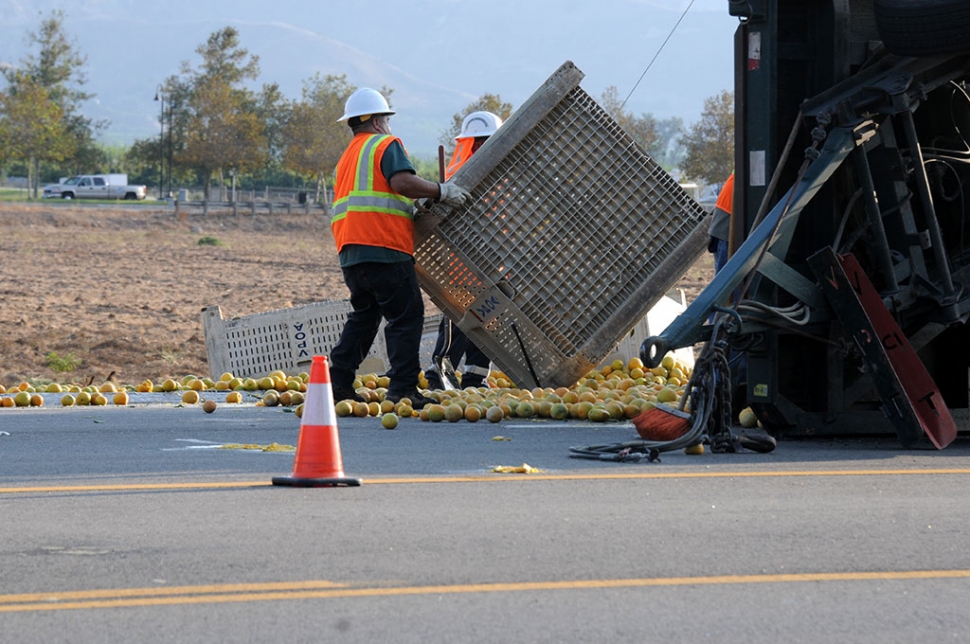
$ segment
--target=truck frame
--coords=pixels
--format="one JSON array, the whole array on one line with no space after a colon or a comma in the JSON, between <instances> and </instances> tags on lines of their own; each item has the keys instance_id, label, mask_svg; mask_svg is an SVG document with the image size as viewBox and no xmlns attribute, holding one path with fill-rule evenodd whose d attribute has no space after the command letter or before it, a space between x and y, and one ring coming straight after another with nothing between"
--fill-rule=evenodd
<instances>
[{"instance_id":1,"label":"truck frame","mask_svg":"<svg viewBox=\"0 0 970 644\"><path fill-rule=\"evenodd\" d=\"M907 4L901 0L728 0L728 11L741 20L735 36L736 179L730 260L709 285L664 332L643 342L640 355L648 365L656 363L669 350L701 343L724 342L732 356L736 404L748 404L765 427L777 435L839 435L896 432L902 445L945 447L957 434L951 410L967 409L970 336L966 322L970 314L970 194L970 35L953 27L970 18L969 4L943 0ZM899 22L915 17L905 29Z\"/></svg>"}]
</instances>

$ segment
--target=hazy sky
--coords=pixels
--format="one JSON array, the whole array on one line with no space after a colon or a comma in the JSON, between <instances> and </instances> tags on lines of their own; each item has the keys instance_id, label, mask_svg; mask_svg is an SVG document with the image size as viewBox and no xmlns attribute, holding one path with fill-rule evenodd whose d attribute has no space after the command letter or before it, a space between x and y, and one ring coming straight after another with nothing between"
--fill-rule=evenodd
<instances>
[{"instance_id":1,"label":"hazy sky","mask_svg":"<svg viewBox=\"0 0 970 644\"><path fill-rule=\"evenodd\" d=\"M158 133L158 104L152 101L157 84L179 71L181 61L200 62L194 51L212 33L230 24L239 30L242 46L260 57L261 76L257 84L277 81L287 98L298 99L303 81L315 74L343 74L355 86L394 87L393 103L399 113L392 124L413 154L433 155L441 132L450 125L450 117L483 93L497 94L518 108L563 61L572 60L586 75L581 86L597 100L607 86L616 86L621 99L631 95L625 109L663 119L678 116L688 125L699 118L704 99L733 86L731 57L737 19L728 15L728 0L562 0L558 1L468 0L377 0L369 3L227 0L147 2L143 0L0 0L0 64L15 64L26 55L24 36L56 7L66 12L65 29L87 56L88 89L98 95L85 111L112 122L105 139L126 143ZM633 89L653 58L653 65Z\"/></svg>"}]
</instances>

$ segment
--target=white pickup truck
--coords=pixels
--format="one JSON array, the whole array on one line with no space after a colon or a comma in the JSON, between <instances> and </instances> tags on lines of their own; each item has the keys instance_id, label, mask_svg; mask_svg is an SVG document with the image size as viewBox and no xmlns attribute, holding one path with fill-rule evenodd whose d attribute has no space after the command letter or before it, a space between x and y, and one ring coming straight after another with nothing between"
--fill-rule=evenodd
<instances>
[{"instance_id":1,"label":"white pickup truck","mask_svg":"<svg viewBox=\"0 0 970 644\"><path fill-rule=\"evenodd\" d=\"M143 200L147 195L147 187L143 185L127 185L127 174L95 174L91 175L79 175L68 178L56 184L48 185L43 188L43 198L74 199L110 199Z\"/></svg>"}]
</instances>

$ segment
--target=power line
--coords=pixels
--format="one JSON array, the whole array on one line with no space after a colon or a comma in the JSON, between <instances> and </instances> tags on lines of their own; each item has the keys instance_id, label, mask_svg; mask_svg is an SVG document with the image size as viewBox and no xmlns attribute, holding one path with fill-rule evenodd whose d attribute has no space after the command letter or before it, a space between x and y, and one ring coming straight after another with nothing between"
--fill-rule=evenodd
<instances>
[{"instance_id":1,"label":"power line","mask_svg":"<svg viewBox=\"0 0 970 644\"><path fill-rule=\"evenodd\" d=\"M664 48L694 3L694 0L690 0L687 6L657 51L654 55L629 93L617 110L617 114L620 113L629 99Z\"/></svg>"}]
</instances>

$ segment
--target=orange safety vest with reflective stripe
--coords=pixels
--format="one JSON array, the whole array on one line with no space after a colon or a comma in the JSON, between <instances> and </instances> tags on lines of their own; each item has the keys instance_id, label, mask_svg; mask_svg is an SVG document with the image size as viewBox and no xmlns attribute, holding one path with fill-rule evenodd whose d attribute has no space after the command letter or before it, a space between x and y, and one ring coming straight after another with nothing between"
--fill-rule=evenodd
<instances>
[{"instance_id":1,"label":"orange safety vest with reflective stripe","mask_svg":"<svg viewBox=\"0 0 970 644\"><path fill-rule=\"evenodd\" d=\"M398 138L388 135L362 133L355 136L339 160L336 168L335 195L331 224L338 252L346 245L353 244L388 248L414 255L414 244L413 204L411 200L393 191L381 171L381 161L386 148Z\"/></svg>"},{"instance_id":2,"label":"orange safety vest with reflective stripe","mask_svg":"<svg viewBox=\"0 0 970 644\"><path fill-rule=\"evenodd\" d=\"M718 196L715 207L724 211L730 214L733 212L733 199L734 173L732 173L725 182Z\"/></svg>"},{"instance_id":3,"label":"orange safety vest with reflective stripe","mask_svg":"<svg viewBox=\"0 0 970 644\"><path fill-rule=\"evenodd\" d=\"M466 138L458 139L457 143L450 162L445 171L445 180L449 180L454 173L473 155L473 147L476 139L473 137Z\"/></svg>"}]
</instances>

